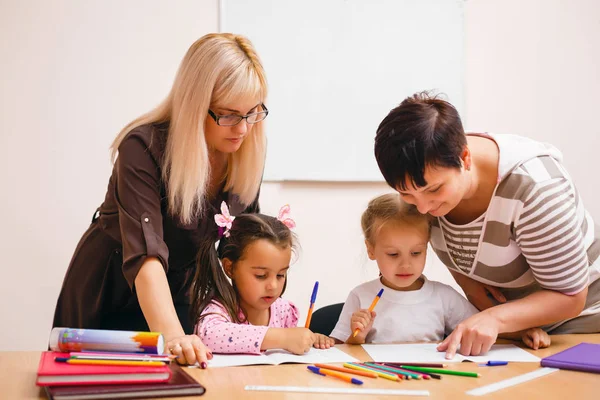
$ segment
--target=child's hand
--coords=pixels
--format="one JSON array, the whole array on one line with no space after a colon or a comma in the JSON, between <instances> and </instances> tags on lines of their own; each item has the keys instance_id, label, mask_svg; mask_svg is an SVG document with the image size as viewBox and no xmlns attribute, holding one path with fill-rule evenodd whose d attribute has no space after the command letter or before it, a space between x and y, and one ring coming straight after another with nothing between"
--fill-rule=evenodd
<instances>
[{"instance_id":1,"label":"child's hand","mask_svg":"<svg viewBox=\"0 0 600 400\"><path fill-rule=\"evenodd\" d=\"M313 345L314 348L323 349L327 349L333 346L334 346L335 343L334 339L329 337L322 334L315 333L315 337L316 339Z\"/></svg>"},{"instance_id":2,"label":"child's hand","mask_svg":"<svg viewBox=\"0 0 600 400\"><path fill-rule=\"evenodd\" d=\"M550 336L546 332L541 329L536 327L537 328L530 328L523 332L522 337L522 341L529 347L536 350L542 348L548 347L551 343Z\"/></svg>"},{"instance_id":3,"label":"child's hand","mask_svg":"<svg viewBox=\"0 0 600 400\"><path fill-rule=\"evenodd\" d=\"M285 345L284 349L296 354L302 355L310 350L316 340L316 336L313 332L306 328L296 327L298 328L289 328L285 329Z\"/></svg>"},{"instance_id":4,"label":"child's hand","mask_svg":"<svg viewBox=\"0 0 600 400\"><path fill-rule=\"evenodd\" d=\"M376 316L376 312L374 311L368 312L370 311L366 309L362 309L352 314L351 321L351 329L352 333L348 341L355 343L364 343L367 335L372 328L374 320ZM353 338L353 334L356 329L359 329L357 336Z\"/></svg>"}]
</instances>

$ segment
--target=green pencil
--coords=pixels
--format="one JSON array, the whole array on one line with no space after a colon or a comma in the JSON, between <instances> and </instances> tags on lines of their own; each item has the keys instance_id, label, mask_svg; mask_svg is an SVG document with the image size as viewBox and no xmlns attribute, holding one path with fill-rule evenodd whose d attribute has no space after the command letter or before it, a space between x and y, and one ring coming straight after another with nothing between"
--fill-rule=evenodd
<instances>
[{"instance_id":1,"label":"green pencil","mask_svg":"<svg viewBox=\"0 0 600 400\"><path fill-rule=\"evenodd\" d=\"M481 376L478 373L465 371L460 371L444 369L432 368L422 367L418 367L407 365L402 365L401 368L414 371L426 373L431 373L444 374L462 376L473 377L477 377Z\"/></svg>"},{"instance_id":2,"label":"green pencil","mask_svg":"<svg viewBox=\"0 0 600 400\"><path fill-rule=\"evenodd\" d=\"M416 379L421 379L421 374L417 373L413 373L413 371L402 370L395 368L393 368L376 364L370 362L366 362L365 364L371 367L379 369L396 374L401 374L408 377Z\"/></svg>"}]
</instances>

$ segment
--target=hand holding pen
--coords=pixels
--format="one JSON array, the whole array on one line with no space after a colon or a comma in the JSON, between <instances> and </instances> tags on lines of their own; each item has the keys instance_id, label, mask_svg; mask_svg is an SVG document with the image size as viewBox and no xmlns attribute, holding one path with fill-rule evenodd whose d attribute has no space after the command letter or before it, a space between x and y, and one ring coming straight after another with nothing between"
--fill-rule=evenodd
<instances>
[{"instance_id":1,"label":"hand holding pen","mask_svg":"<svg viewBox=\"0 0 600 400\"><path fill-rule=\"evenodd\" d=\"M364 342L365 337L372 327L373 322L375 317L376 317L376 313L373 311L377 303L381 297L384 290L383 287L378 293L371 304L368 310L360 310L356 312L352 315L351 324L351 328L353 332L352 338L356 338L360 331L362 336L358 338Z\"/></svg>"},{"instance_id":2,"label":"hand holding pen","mask_svg":"<svg viewBox=\"0 0 600 400\"><path fill-rule=\"evenodd\" d=\"M365 343L366 338L367 334L371 331L376 315L376 311L370 311L367 309L360 309L352 314L351 319L351 329L353 333L350 338L349 343L354 344L361 344Z\"/></svg>"},{"instance_id":3,"label":"hand holding pen","mask_svg":"<svg viewBox=\"0 0 600 400\"><path fill-rule=\"evenodd\" d=\"M308 311L307 318L305 324L305 328L310 328L310 324L314 307L315 301L316 303L316 298L318 290L319 283L320 282L316 281L312 292L309 309Z\"/></svg>"}]
</instances>

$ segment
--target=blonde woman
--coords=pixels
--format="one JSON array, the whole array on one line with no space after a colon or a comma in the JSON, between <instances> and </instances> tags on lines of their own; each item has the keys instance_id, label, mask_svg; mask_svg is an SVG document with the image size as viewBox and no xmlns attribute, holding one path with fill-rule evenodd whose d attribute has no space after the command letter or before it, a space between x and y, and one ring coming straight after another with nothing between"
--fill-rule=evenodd
<instances>
[{"instance_id":1,"label":"blonde woman","mask_svg":"<svg viewBox=\"0 0 600 400\"><path fill-rule=\"evenodd\" d=\"M160 331L165 335L168 350L179 357L180 362L204 364L211 355L196 335L187 335L194 329L189 317L189 288L195 273L195 259L201 239L214 233L214 217L221 202L226 200L232 214L259 212L258 197L265 159L266 143L262 122L269 112L264 104L267 94L265 73L253 46L245 37L231 34L207 34L190 47L182 62L169 95L158 107L133 121L122 130L112 144L114 167L104 202L94 214L91 225L78 244L65 277L54 316L54 326L108 329Z\"/></svg>"}]
</instances>

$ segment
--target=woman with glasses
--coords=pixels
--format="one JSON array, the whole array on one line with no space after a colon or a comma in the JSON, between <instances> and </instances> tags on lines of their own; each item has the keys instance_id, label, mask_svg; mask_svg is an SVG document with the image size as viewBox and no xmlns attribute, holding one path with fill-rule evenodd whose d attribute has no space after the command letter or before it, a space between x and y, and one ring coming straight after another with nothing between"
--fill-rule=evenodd
<instances>
[{"instance_id":1,"label":"woman with glasses","mask_svg":"<svg viewBox=\"0 0 600 400\"><path fill-rule=\"evenodd\" d=\"M181 64L170 93L158 107L136 119L122 130L111 145L114 166L104 201L94 214L91 225L78 244L65 277L56 308L53 326L163 332L169 350L183 363L205 362L210 353L195 335L190 335L194 325L189 319L189 288L195 273L195 259L199 243L203 238L216 236L214 218L222 201L228 204L232 215L259 211L258 198L266 152L266 141L262 122L269 113L264 103L267 94L265 73L254 47L245 37L231 34L208 34L191 45Z\"/></svg>"}]
</instances>

